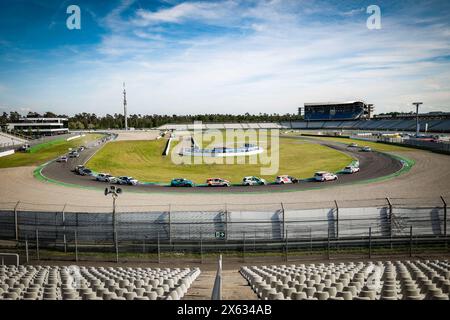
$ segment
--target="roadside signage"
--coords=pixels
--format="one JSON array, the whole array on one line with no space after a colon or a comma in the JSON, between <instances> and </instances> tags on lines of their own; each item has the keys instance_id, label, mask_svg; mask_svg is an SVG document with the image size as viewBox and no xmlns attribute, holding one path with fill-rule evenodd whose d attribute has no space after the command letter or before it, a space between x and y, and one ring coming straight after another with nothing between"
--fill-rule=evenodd
<instances>
[{"instance_id":1,"label":"roadside signage","mask_svg":"<svg viewBox=\"0 0 450 320\"><path fill-rule=\"evenodd\" d=\"M215 234L215 238L218 239L225 239L225 232L221 231L216 231Z\"/></svg>"}]
</instances>

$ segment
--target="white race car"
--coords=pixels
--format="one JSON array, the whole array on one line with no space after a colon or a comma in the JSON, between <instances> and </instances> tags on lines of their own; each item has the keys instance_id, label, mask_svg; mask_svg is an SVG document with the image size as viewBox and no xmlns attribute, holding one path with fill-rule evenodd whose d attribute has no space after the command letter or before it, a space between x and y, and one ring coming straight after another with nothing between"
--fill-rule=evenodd
<instances>
[{"instance_id":1,"label":"white race car","mask_svg":"<svg viewBox=\"0 0 450 320\"><path fill-rule=\"evenodd\" d=\"M338 178L336 174L328 172L320 171L315 173L314 178L317 181L322 181L320 182L328 181L337 180Z\"/></svg>"},{"instance_id":2,"label":"white race car","mask_svg":"<svg viewBox=\"0 0 450 320\"><path fill-rule=\"evenodd\" d=\"M346 166L343 171L345 173L352 174L360 171L360 168L359 167L351 166Z\"/></svg>"}]
</instances>

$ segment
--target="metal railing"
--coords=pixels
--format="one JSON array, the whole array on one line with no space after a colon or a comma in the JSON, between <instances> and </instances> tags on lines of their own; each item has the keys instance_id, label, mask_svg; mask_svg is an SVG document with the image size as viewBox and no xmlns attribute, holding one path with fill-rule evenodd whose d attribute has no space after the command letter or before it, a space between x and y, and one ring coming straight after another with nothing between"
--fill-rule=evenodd
<instances>
[{"instance_id":1,"label":"metal railing","mask_svg":"<svg viewBox=\"0 0 450 320\"><path fill-rule=\"evenodd\" d=\"M182 254L203 256L203 252L243 252L244 256L249 253L285 252L286 256L291 252L319 249L328 251L332 248L366 248L410 246L413 240L416 246L431 245L446 246L448 241L447 201L443 196L430 199L405 199L399 198L371 199L352 201L274 203L247 205L226 204L211 206L203 205L118 207L115 216L109 208L97 207L81 207L70 205L48 207L24 202L0 204L0 240L4 240L27 251L30 245L35 249L39 259L39 249L62 253L75 252L76 260L80 249L86 253L99 252L115 255L118 262L119 254L136 253L157 255L160 262L161 251Z\"/></svg>"},{"instance_id":2,"label":"metal railing","mask_svg":"<svg viewBox=\"0 0 450 320\"><path fill-rule=\"evenodd\" d=\"M415 139L407 139L390 137L382 136L365 136L351 135L350 138L360 140L366 141L379 142L389 144L399 145L402 146L419 148L429 150L441 152L446 153L450 153L450 142L437 142L427 141Z\"/></svg>"}]
</instances>

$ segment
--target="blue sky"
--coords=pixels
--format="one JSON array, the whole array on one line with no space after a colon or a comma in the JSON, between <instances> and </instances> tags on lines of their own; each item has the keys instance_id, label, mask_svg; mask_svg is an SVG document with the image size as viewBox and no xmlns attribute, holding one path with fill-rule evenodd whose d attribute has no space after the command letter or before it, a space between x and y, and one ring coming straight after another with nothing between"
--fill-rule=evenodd
<instances>
[{"instance_id":1,"label":"blue sky","mask_svg":"<svg viewBox=\"0 0 450 320\"><path fill-rule=\"evenodd\" d=\"M1 0L0 5L0 112L14 110L25 113L31 110L41 112L49 110L59 113L95 112L101 114L121 112L121 88L123 80L127 83L128 105L131 113L151 114L295 112L304 102L362 100L375 104L376 112L412 111L411 102L418 100L424 102L423 111L443 110L450 111L450 1L379 1L245 0L190 1L102 0L39 1ZM81 8L81 30L70 30L66 28L67 8L72 3ZM366 27L367 7L374 4L381 8L381 30L370 30Z\"/></svg>"}]
</instances>

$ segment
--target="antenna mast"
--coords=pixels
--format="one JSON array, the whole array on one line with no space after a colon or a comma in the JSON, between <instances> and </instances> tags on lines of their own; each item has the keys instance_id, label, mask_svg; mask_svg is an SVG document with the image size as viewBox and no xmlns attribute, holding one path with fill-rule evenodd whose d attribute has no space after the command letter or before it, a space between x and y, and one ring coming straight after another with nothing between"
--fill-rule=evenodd
<instances>
[{"instance_id":1,"label":"antenna mast","mask_svg":"<svg viewBox=\"0 0 450 320\"><path fill-rule=\"evenodd\" d=\"M123 98L124 114L125 124L125 128L126 132L128 130L127 115L127 104L126 95L125 82L123 82Z\"/></svg>"}]
</instances>

